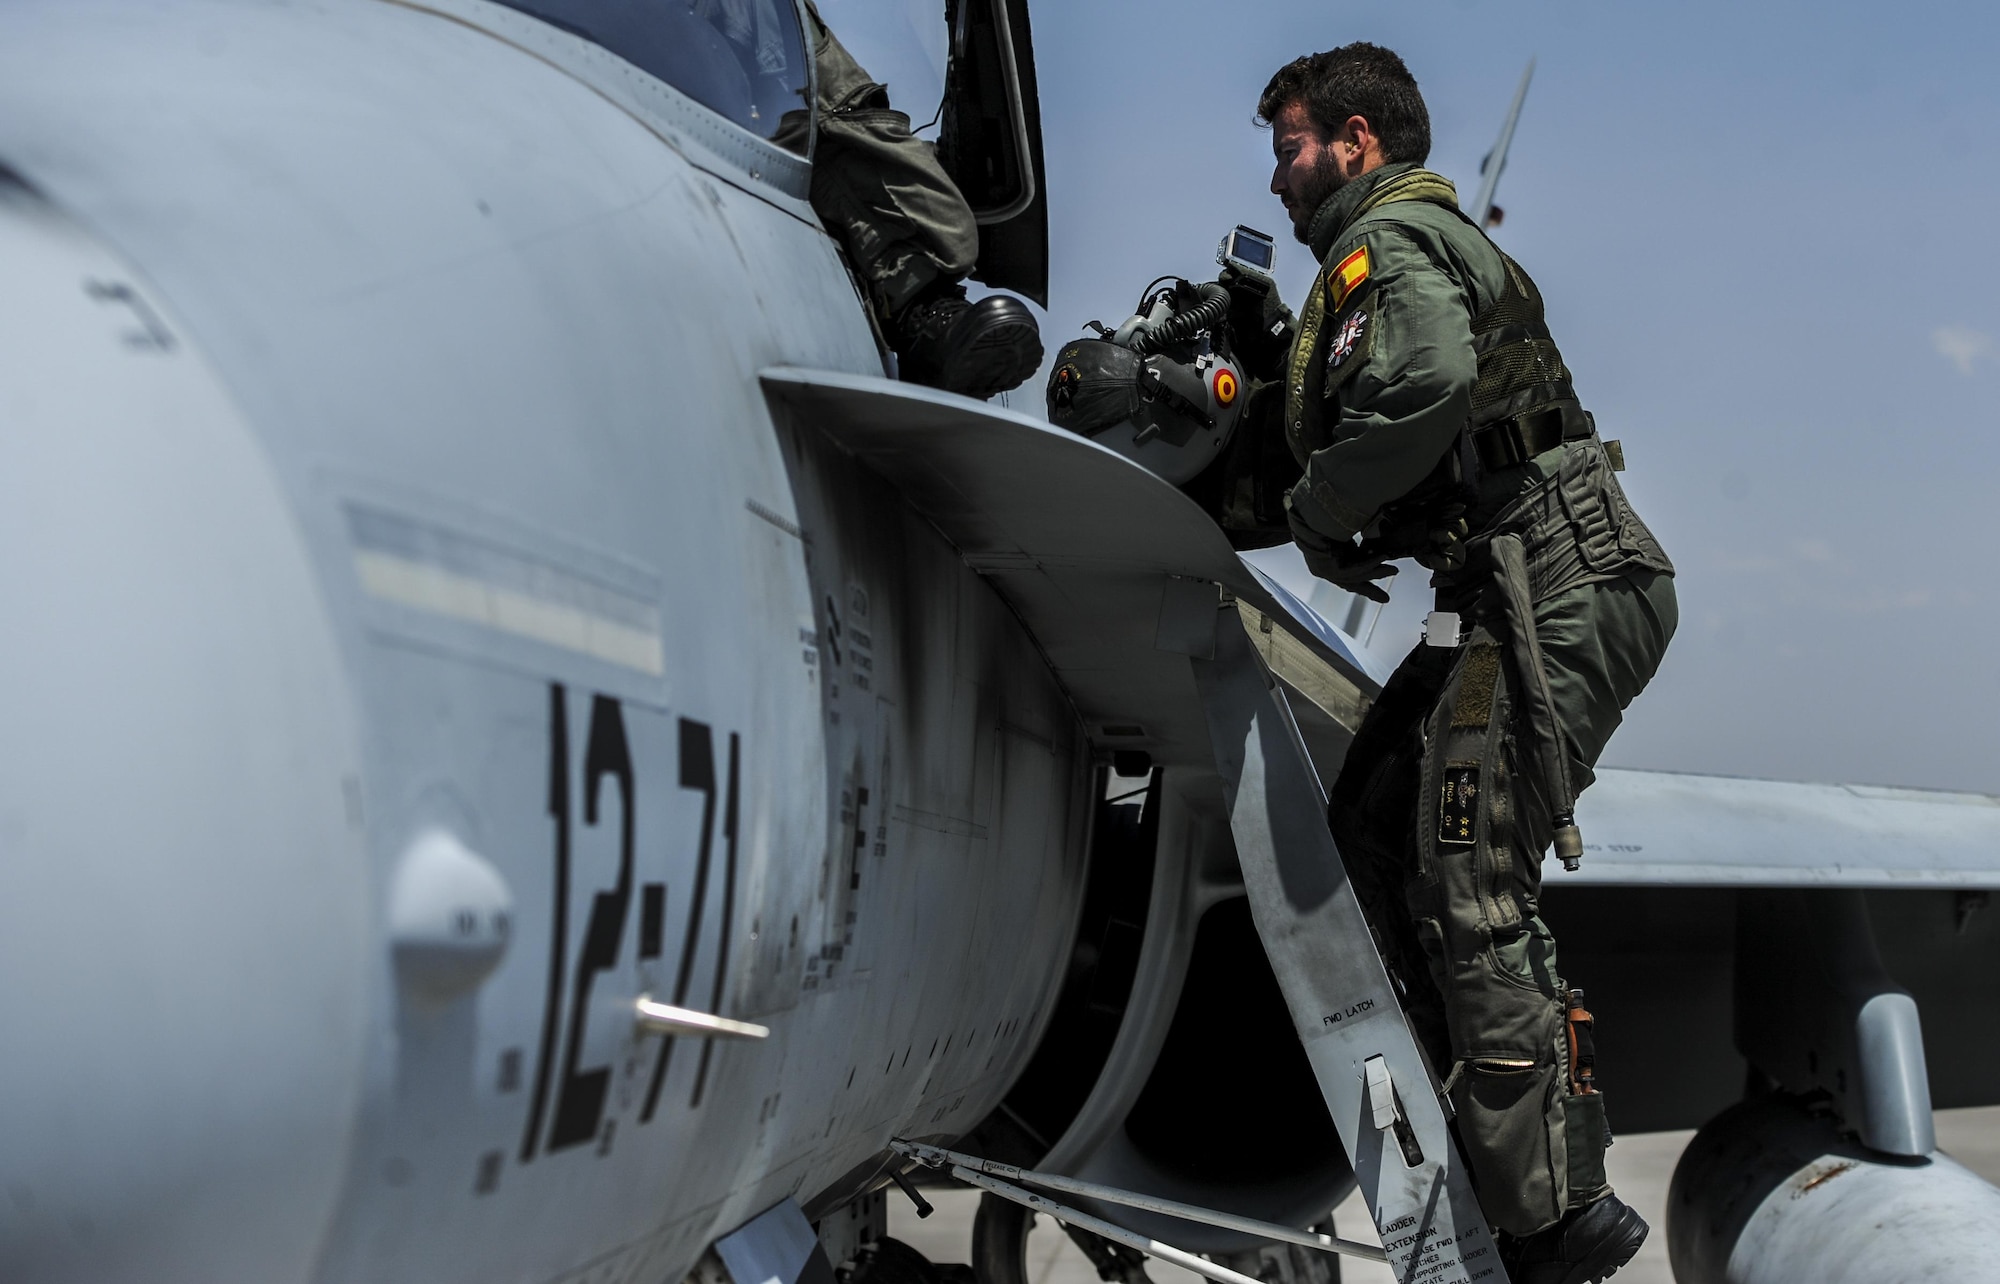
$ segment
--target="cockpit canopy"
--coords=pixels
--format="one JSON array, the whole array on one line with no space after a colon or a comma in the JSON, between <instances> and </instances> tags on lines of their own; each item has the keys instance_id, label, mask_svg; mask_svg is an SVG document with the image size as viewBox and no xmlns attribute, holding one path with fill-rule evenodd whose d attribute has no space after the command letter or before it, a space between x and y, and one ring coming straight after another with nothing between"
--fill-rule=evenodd
<instances>
[{"instance_id":1,"label":"cockpit canopy","mask_svg":"<svg viewBox=\"0 0 2000 1284\"><path fill-rule=\"evenodd\" d=\"M599 45L757 135L803 155L808 148L810 70L799 10L792 0L500 0L510 6Z\"/></svg>"},{"instance_id":2,"label":"cockpit canopy","mask_svg":"<svg viewBox=\"0 0 2000 1284\"><path fill-rule=\"evenodd\" d=\"M972 278L1046 304L1048 249L1046 189L1028 0L849 0L838 13L840 39L891 92L894 107L913 117L918 135L935 137L940 161L969 203L980 227L980 251ZM812 155L812 51L800 0L498 0L509 7L593 43L761 139L799 155Z\"/></svg>"}]
</instances>

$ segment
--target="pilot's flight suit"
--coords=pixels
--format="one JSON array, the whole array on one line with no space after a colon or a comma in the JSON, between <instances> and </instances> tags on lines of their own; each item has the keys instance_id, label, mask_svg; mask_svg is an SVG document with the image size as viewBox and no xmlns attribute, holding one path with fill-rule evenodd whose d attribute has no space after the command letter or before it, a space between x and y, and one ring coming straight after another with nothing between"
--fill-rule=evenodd
<instances>
[{"instance_id":1,"label":"pilot's flight suit","mask_svg":"<svg viewBox=\"0 0 2000 1284\"><path fill-rule=\"evenodd\" d=\"M979 234L974 212L938 160L934 145L912 134L909 116L890 107L887 88L873 81L835 37L808 2L809 38L814 40L818 123L809 200L825 225L839 239L868 288L879 316L888 322L937 280L960 281L972 271L979 254Z\"/></svg>"},{"instance_id":2,"label":"pilot's flight suit","mask_svg":"<svg viewBox=\"0 0 2000 1284\"><path fill-rule=\"evenodd\" d=\"M1310 244L1325 266L1301 315L1286 378L1285 431L1304 474L1287 498L1292 530L1316 571L1354 584L1357 564L1413 555L1433 570L1439 610L1463 612L1468 627L1460 645L1419 645L1397 670L1362 724L1331 795L1330 822L1356 888L1406 989L1412 1025L1447 1083L1482 1206L1496 1228L1526 1236L1605 1192L1603 1096L1578 1090L1566 1043L1564 990L1551 933L1538 914L1543 854L1628 704L1653 676L1678 619L1670 562L1628 504L1546 327L1534 283L1461 214L1448 181L1409 164L1390 164L1349 182L1327 200L1310 224Z\"/></svg>"}]
</instances>

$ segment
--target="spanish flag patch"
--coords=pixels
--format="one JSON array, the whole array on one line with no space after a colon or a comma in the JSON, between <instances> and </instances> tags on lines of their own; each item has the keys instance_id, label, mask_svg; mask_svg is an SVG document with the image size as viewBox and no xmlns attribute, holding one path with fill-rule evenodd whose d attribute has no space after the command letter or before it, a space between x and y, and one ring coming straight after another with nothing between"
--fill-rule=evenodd
<instances>
[{"instance_id":1,"label":"spanish flag patch","mask_svg":"<svg viewBox=\"0 0 2000 1284\"><path fill-rule=\"evenodd\" d=\"M1363 245L1345 257L1329 272L1328 277L1333 296L1332 306L1335 311L1341 308L1354 290L1368 279L1370 271L1370 261L1367 246Z\"/></svg>"}]
</instances>

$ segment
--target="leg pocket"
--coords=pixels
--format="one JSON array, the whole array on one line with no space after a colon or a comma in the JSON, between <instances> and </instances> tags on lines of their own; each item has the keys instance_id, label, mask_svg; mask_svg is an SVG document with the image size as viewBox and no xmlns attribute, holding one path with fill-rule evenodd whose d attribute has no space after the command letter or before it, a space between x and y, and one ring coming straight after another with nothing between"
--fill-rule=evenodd
<instances>
[{"instance_id":1,"label":"leg pocket","mask_svg":"<svg viewBox=\"0 0 2000 1284\"><path fill-rule=\"evenodd\" d=\"M1475 1181L1482 1210L1495 1226L1514 1235L1527 1235L1554 1222L1562 1213L1568 1154L1560 1149L1562 1114L1557 1067L1545 1062L1499 1057L1470 1058L1452 1094L1462 1144Z\"/></svg>"},{"instance_id":2,"label":"leg pocket","mask_svg":"<svg viewBox=\"0 0 2000 1284\"><path fill-rule=\"evenodd\" d=\"M1494 931L1491 949L1494 970L1499 977L1553 1001L1560 995L1562 988L1557 972L1555 943L1551 934L1539 916L1532 916L1512 929Z\"/></svg>"},{"instance_id":3,"label":"leg pocket","mask_svg":"<svg viewBox=\"0 0 2000 1284\"><path fill-rule=\"evenodd\" d=\"M1568 1161L1567 1184L1567 1207L1578 1207L1602 1194L1609 1186L1605 1168L1605 1152L1609 1135L1603 1093L1566 1095L1563 1099L1565 1146Z\"/></svg>"}]
</instances>

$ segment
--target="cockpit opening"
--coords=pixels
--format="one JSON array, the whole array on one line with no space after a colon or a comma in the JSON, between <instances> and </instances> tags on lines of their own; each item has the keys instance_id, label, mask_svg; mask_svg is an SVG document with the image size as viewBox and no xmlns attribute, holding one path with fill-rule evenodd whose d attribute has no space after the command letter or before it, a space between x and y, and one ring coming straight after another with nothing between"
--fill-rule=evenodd
<instances>
[{"instance_id":1,"label":"cockpit opening","mask_svg":"<svg viewBox=\"0 0 2000 1284\"><path fill-rule=\"evenodd\" d=\"M753 133L801 154L807 150L810 75L807 55L797 7L781 0L500 0L504 4L595 43Z\"/></svg>"}]
</instances>

